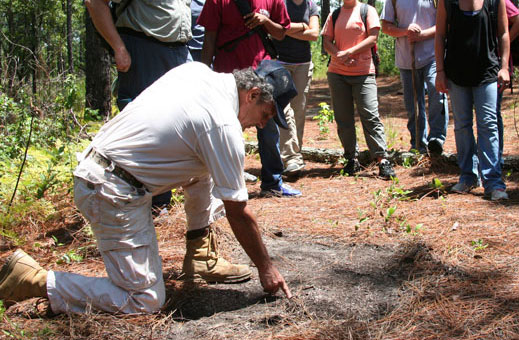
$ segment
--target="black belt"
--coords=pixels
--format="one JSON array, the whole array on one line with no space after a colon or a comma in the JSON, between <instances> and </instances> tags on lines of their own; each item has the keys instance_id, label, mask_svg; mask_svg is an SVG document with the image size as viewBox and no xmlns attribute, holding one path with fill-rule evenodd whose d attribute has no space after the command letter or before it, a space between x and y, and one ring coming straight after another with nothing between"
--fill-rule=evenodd
<instances>
[{"instance_id":1,"label":"black belt","mask_svg":"<svg viewBox=\"0 0 519 340\"><path fill-rule=\"evenodd\" d=\"M107 168L113 165L113 170L110 172L125 181L129 184L137 188L142 188L145 186L131 174L122 168L117 165L109 159L92 149L87 155L86 157L90 157L93 161L102 166Z\"/></svg>"},{"instance_id":2,"label":"black belt","mask_svg":"<svg viewBox=\"0 0 519 340\"><path fill-rule=\"evenodd\" d=\"M132 36L145 39L158 44L163 45L167 47L178 47L185 46L188 44L185 42L165 42L157 39L153 37L149 36L142 32L136 31L132 29L125 27L117 27L117 29L118 33Z\"/></svg>"}]
</instances>

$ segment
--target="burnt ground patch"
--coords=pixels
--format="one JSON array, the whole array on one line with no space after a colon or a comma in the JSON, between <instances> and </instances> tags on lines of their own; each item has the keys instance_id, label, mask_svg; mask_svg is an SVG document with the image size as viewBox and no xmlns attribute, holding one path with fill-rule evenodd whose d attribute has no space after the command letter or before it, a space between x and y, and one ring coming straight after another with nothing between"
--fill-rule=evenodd
<instances>
[{"instance_id":1,"label":"burnt ground patch","mask_svg":"<svg viewBox=\"0 0 519 340\"><path fill-rule=\"evenodd\" d=\"M221 284L200 286L187 285L171 293L169 305L164 312L180 323L171 324L174 329L163 329L160 335L169 338L197 339L202 338L242 338L247 331L254 333L272 327L283 327L306 320L310 321L327 320L365 322L379 319L393 310L397 305L401 295L405 293L404 282L414 278L422 272L420 261L431 261L426 246L420 243L389 247L369 244L339 244L328 238L314 238L309 240L307 236L294 233L283 233L283 237L264 237L270 253L278 268L283 274L295 297L291 300L279 297L265 295L261 290L258 276L245 283L230 285ZM245 255L237 255L236 259L246 260Z\"/></svg>"}]
</instances>

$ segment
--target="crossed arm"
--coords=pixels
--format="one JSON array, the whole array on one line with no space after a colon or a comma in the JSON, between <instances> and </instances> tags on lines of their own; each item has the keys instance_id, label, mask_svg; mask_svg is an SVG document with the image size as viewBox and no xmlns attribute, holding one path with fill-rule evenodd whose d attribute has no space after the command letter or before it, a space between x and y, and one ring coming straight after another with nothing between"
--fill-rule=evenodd
<instances>
[{"instance_id":1,"label":"crossed arm","mask_svg":"<svg viewBox=\"0 0 519 340\"><path fill-rule=\"evenodd\" d=\"M305 22L291 22L290 28L286 31L286 35L296 39L310 41L317 41L319 34L319 17L316 15L310 17L308 26Z\"/></svg>"}]
</instances>

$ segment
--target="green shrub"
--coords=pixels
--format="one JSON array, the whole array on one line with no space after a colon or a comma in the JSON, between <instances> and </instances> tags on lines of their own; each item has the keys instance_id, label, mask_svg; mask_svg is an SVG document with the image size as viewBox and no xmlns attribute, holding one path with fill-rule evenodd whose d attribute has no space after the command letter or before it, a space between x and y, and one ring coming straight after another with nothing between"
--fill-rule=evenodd
<instances>
[{"instance_id":1,"label":"green shrub","mask_svg":"<svg viewBox=\"0 0 519 340\"><path fill-rule=\"evenodd\" d=\"M395 39L392 37L381 32L380 31L377 45L378 51L380 58L379 72L383 75L395 75L399 74L399 70L395 65Z\"/></svg>"},{"instance_id":2,"label":"green shrub","mask_svg":"<svg viewBox=\"0 0 519 340\"><path fill-rule=\"evenodd\" d=\"M327 54L324 55L321 53L322 39L321 35L318 40L314 42L311 42L312 60L314 66L313 75L312 79L320 80L322 79L326 79L326 74L328 66L329 55Z\"/></svg>"}]
</instances>

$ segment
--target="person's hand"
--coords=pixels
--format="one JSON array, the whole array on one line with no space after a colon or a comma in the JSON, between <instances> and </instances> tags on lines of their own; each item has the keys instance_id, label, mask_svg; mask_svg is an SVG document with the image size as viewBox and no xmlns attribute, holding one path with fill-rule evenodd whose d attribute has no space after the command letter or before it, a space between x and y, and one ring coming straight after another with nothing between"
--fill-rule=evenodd
<instances>
[{"instance_id":1,"label":"person's hand","mask_svg":"<svg viewBox=\"0 0 519 340\"><path fill-rule=\"evenodd\" d=\"M290 299L292 295L283 277L273 265L271 265L264 270L259 270L259 275L261 284L264 289L264 291L270 294L275 294L280 288L285 293L286 297Z\"/></svg>"},{"instance_id":2,"label":"person's hand","mask_svg":"<svg viewBox=\"0 0 519 340\"><path fill-rule=\"evenodd\" d=\"M349 49L346 50L338 51L336 54L336 58L337 58L345 64L350 66L354 64L357 61L352 57L353 55Z\"/></svg>"},{"instance_id":3,"label":"person's hand","mask_svg":"<svg viewBox=\"0 0 519 340\"><path fill-rule=\"evenodd\" d=\"M407 29L407 37L410 43L413 43L421 40L421 31L422 33L421 27L414 23L413 23L409 25Z\"/></svg>"},{"instance_id":4,"label":"person's hand","mask_svg":"<svg viewBox=\"0 0 519 340\"><path fill-rule=\"evenodd\" d=\"M441 71L437 71L435 85L437 92L442 93L448 93L448 83L446 75L444 71L442 69Z\"/></svg>"},{"instance_id":5,"label":"person's hand","mask_svg":"<svg viewBox=\"0 0 519 340\"><path fill-rule=\"evenodd\" d=\"M500 92L504 91L504 89L508 87L510 83L510 78L508 69L504 68L502 68L498 73L498 83L497 81L498 88Z\"/></svg>"},{"instance_id":6,"label":"person's hand","mask_svg":"<svg viewBox=\"0 0 519 340\"><path fill-rule=\"evenodd\" d=\"M131 65L131 58L129 53L124 46L120 47L122 48L114 49L114 56L116 64L117 70L121 72L127 72L129 69Z\"/></svg>"},{"instance_id":7,"label":"person's hand","mask_svg":"<svg viewBox=\"0 0 519 340\"><path fill-rule=\"evenodd\" d=\"M246 27L252 30L253 29L258 26L260 26L267 22L268 18L264 15L260 14L260 13L253 12L244 16L245 24Z\"/></svg>"}]
</instances>

